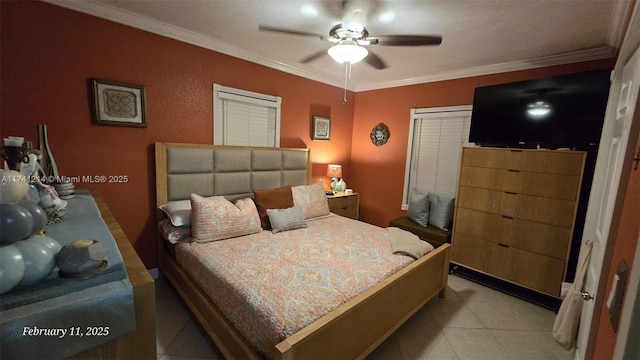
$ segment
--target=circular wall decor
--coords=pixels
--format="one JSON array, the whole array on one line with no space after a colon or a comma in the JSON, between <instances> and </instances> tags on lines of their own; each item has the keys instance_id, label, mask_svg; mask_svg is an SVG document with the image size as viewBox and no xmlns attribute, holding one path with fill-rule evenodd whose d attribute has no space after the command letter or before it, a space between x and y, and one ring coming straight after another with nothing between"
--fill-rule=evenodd
<instances>
[{"instance_id":1,"label":"circular wall decor","mask_svg":"<svg viewBox=\"0 0 640 360\"><path fill-rule=\"evenodd\" d=\"M370 134L370 138L373 144L377 146L381 146L387 143L390 135L388 126L383 123L379 123L379 124L375 126L372 130Z\"/></svg>"}]
</instances>

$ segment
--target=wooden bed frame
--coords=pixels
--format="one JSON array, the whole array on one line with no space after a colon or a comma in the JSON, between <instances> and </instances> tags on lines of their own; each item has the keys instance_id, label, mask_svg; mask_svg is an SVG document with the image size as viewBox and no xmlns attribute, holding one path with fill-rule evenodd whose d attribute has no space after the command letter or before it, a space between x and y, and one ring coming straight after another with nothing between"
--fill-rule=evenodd
<instances>
[{"instance_id":1,"label":"wooden bed frame","mask_svg":"<svg viewBox=\"0 0 640 360\"><path fill-rule=\"evenodd\" d=\"M445 297L446 293L450 256L450 244L444 244L368 290L276 345L273 354L276 359L305 359L309 358L360 359L365 357L374 350L419 309L435 296ZM162 275L168 279L180 295L224 356L229 359L261 359L260 355L254 350L201 289L180 266L174 259L163 240L159 237L159 266ZM158 206L168 202L167 188L167 149L181 147L210 149L229 148L210 145L155 143L156 169L156 193ZM311 170L309 153L307 150L308 164L308 182ZM158 218L163 217L162 213L158 210ZM236 149L251 149L244 146Z\"/></svg>"}]
</instances>

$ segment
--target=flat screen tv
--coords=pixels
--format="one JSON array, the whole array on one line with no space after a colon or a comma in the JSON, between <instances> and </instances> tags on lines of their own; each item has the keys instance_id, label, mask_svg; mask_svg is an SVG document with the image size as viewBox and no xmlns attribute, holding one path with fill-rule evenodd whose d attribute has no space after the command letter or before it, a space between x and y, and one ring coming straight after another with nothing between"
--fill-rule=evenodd
<instances>
[{"instance_id":1,"label":"flat screen tv","mask_svg":"<svg viewBox=\"0 0 640 360\"><path fill-rule=\"evenodd\" d=\"M605 114L609 91L611 70L592 71L525 81L475 88L470 133L470 141L480 145L531 148L567 148L586 149L597 145L599 141Z\"/></svg>"}]
</instances>

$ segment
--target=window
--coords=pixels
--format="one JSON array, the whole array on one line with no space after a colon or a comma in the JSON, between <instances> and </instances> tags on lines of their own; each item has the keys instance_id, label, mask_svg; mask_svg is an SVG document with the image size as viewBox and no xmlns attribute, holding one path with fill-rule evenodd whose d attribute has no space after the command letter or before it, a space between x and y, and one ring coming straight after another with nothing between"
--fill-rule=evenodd
<instances>
[{"instance_id":1,"label":"window","mask_svg":"<svg viewBox=\"0 0 640 360\"><path fill-rule=\"evenodd\" d=\"M281 98L232 88L214 84L214 145L253 146L280 147L280 114Z\"/></svg>"},{"instance_id":2,"label":"window","mask_svg":"<svg viewBox=\"0 0 640 360\"><path fill-rule=\"evenodd\" d=\"M471 114L471 106L458 106L452 107L412 109L409 136L402 209L407 209L409 192L413 188L452 197L456 195L460 159L462 146L468 144Z\"/></svg>"}]
</instances>

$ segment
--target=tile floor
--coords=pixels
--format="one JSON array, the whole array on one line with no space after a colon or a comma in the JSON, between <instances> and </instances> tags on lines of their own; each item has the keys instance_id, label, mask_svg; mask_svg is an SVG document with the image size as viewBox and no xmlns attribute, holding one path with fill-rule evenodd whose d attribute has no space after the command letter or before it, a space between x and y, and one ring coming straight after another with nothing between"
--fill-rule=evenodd
<instances>
[{"instance_id":1,"label":"tile floor","mask_svg":"<svg viewBox=\"0 0 640 360\"><path fill-rule=\"evenodd\" d=\"M446 299L434 298L397 331L372 354L368 359L507 359L511 360L530 359L542 360L557 359L572 359L574 354L564 350L555 343L550 334L555 316L554 312L456 276L449 276L449 292ZM193 318L173 288L163 279L156 281L157 311L157 346L158 360L190 360L223 359L222 355Z\"/></svg>"}]
</instances>

